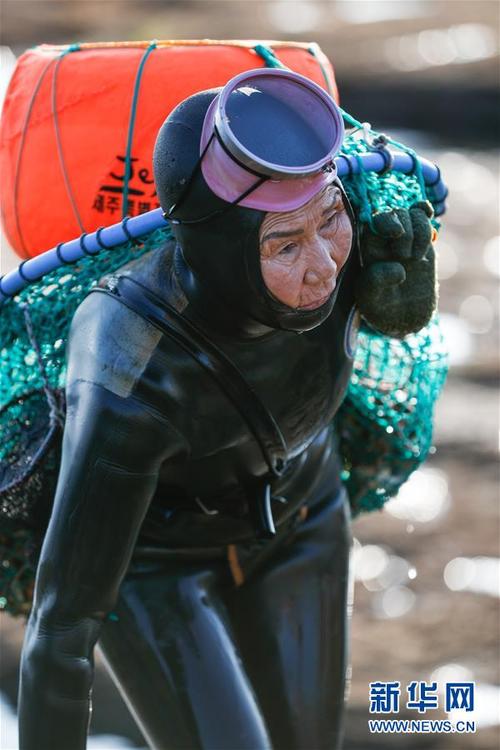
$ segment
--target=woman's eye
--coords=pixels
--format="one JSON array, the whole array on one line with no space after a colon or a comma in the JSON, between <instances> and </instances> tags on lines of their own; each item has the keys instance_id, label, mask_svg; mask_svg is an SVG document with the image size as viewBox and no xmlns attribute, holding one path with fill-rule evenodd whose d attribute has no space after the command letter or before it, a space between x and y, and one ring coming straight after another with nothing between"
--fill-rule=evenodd
<instances>
[{"instance_id":1,"label":"woman's eye","mask_svg":"<svg viewBox=\"0 0 500 750\"><path fill-rule=\"evenodd\" d=\"M338 216L336 213L331 215L321 227L321 230L329 229L335 225Z\"/></svg>"},{"instance_id":2,"label":"woman's eye","mask_svg":"<svg viewBox=\"0 0 500 750\"><path fill-rule=\"evenodd\" d=\"M290 243L285 246L278 251L278 255L283 256L289 255L293 253L294 252L296 248L296 244L294 243Z\"/></svg>"}]
</instances>

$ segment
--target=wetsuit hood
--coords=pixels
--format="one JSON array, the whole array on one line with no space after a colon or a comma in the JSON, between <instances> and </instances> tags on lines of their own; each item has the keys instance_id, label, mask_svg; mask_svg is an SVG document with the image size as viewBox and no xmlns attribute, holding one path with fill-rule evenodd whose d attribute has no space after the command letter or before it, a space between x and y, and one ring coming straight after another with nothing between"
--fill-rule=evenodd
<instances>
[{"instance_id":1,"label":"wetsuit hood","mask_svg":"<svg viewBox=\"0 0 500 750\"><path fill-rule=\"evenodd\" d=\"M199 167L200 141L204 119L208 108L220 89L214 89L193 95L180 104L168 117L160 130L155 146L153 162L156 186L161 206L165 212L179 202L174 216L182 222L172 226L177 243L176 270L182 288L199 315L207 322L215 320L248 336L261 335L275 329L301 332L315 328L332 313L343 272L339 277L335 290L326 303L314 310L296 310L278 301L265 286L260 267L259 230L266 214L262 211L229 204L214 194L208 186ZM217 213L205 221L195 224L182 224L183 220L187 221Z\"/></svg>"}]
</instances>

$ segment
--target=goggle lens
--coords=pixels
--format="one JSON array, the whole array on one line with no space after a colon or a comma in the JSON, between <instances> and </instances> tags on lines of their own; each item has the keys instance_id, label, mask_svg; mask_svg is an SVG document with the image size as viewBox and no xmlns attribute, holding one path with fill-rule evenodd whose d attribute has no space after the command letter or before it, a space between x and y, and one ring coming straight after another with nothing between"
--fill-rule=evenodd
<instances>
[{"instance_id":1,"label":"goggle lens","mask_svg":"<svg viewBox=\"0 0 500 750\"><path fill-rule=\"evenodd\" d=\"M283 79L250 78L245 84L235 89L229 94L225 106L227 129L244 149L259 160L277 167L309 169L332 152L338 140L338 129L326 104L315 92L294 81Z\"/></svg>"},{"instance_id":2,"label":"goggle lens","mask_svg":"<svg viewBox=\"0 0 500 750\"><path fill-rule=\"evenodd\" d=\"M290 211L304 204L325 186L332 183L336 175L334 158L342 143L344 133L343 120L339 109L331 97L314 82L289 70L260 69L243 73L230 80L212 102L205 116L200 145L200 158L182 194L165 216L174 223L195 224L204 222L236 205L266 211ZM174 215L185 201L195 177L199 169L212 192L227 203L227 207L199 217L178 218Z\"/></svg>"}]
</instances>

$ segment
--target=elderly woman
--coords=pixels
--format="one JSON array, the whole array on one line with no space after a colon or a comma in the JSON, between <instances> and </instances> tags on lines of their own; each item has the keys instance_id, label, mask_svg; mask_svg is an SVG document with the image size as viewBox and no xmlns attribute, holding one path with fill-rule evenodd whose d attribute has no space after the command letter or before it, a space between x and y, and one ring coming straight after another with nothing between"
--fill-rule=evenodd
<instances>
[{"instance_id":1,"label":"elderly woman","mask_svg":"<svg viewBox=\"0 0 500 750\"><path fill-rule=\"evenodd\" d=\"M327 144L316 117L327 117L326 126L341 129L332 104L308 117L258 82L243 78L231 87L194 95L177 107L161 129L155 149L155 179L162 206L174 227L175 241L121 269L84 300L72 323L67 374L67 411L62 460L53 514L41 555L34 604L24 644L20 701L21 750L82 750L86 744L93 674L93 650L97 641L129 707L152 747L215 750L315 750L340 747L346 668L349 515L331 423L349 383L358 317L354 302L367 286L396 310L404 303L400 288L411 281L399 262L377 262L362 272L354 216L332 166L335 138ZM392 239L404 236L407 249L430 242L430 225L421 207L391 220ZM216 117L223 95L239 138L231 140ZM266 71L281 87L284 71ZM419 225L425 236L414 243L412 227ZM243 140L248 147L235 154L234 143ZM318 96L312 83L306 96Z\"/></svg>"}]
</instances>

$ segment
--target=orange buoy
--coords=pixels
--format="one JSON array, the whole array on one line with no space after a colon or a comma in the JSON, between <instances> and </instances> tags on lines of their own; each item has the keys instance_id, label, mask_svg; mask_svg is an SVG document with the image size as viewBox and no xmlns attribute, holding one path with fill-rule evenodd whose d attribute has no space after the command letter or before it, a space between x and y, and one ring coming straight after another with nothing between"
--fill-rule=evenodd
<instances>
[{"instance_id":1,"label":"orange buoy","mask_svg":"<svg viewBox=\"0 0 500 750\"><path fill-rule=\"evenodd\" d=\"M183 99L198 91L223 85L232 77L246 70L266 66L266 61L254 50L258 42L205 40L82 44L63 47L43 45L24 53L19 59L6 94L0 131L0 169L2 176L1 208L3 229L11 245L21 258L32 257L62 242L116 222L126 215L134 216L158 207L152 172L152 152L157 133L166 116ZM285 42L264 42L265 48L286 66L308 77L338 97L332 67L317 45Z\"/></svg>"}]
</instances>

